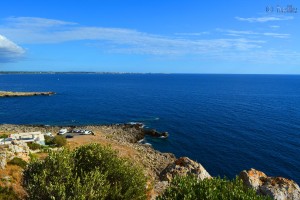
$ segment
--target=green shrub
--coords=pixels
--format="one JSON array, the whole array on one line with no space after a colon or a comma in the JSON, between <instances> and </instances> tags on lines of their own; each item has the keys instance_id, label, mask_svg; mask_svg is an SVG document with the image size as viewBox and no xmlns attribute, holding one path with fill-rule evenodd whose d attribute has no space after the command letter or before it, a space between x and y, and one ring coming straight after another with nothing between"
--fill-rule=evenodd
<instances>
[{"instance_id":1,"label":"green shrub","mask_svg":"<svg viewBox=\"0 0 300 200\"><path fill-rule=\"evenodd\" d=\"M47 146L42 146L42 148L41 152L46 153L50 153L48 152L52 151L51 147Z\"/></svg>"},{"instance_id":2,"label":"green shrub","mask_svg":"<svg viewBox=\"0 0 300 200\"><path fill-rule=\"evenodd\" d=\"M0 138L8 138L8 135L6 134L2 134L1 133Z\"/></svg>"},{"instance_id":3,"label":"green shrub","mask_svg":"<svg viewBox=\"0 0 300 200\"><path fill-rule=\"evenodd\" d=\"M52 143L58 147L61 147L66 145L67 141L66 138L65 138L61 136L58 135L54 137L52 142L54 142Z\"/></svg>"},{"instance_id":4,"label":"green shrub","mask_svg":"<svg viewBox=\"0 0 300 200\"><path fill-rule=\"evenodd\" d=\"M32 162L38 159L38 155L34 153L29 153L30 161Z\"/></svg>"},{"instance_id":5,"label":"green shrub","mask_svg":"<svg viewBox=\"0 0 300 200\"><path fill-rule=\"evenodd\" d=\"M0 200L16 200L20 199L11 187L1 187L0 185Z\"/></svg>"},{"instance_id":6,"label":"green shrub","mask_svg":"<svg viewBox=\"0 0 300 200\"><path fill-rule=\"evenodd\" d=\"M45 144L48 145L53 145L53 137L51 137L46 135L44 136L45 142Z\"/></svg>"},{"instance_id":7,"label":"green shrub","mask_svg":"<svg viewBox=\"0 0 300 200\"><path fill-rule=\"evenodd\" d=\"M37 143L33 142L31 143L27 143L28 147L32 150L42 149L42 145L41 145Z\"/></svg>"},{"instance_id":8,"label":"green shrub","mask_svg":"<svg viewBox=\"0 0 300 200\"><path fill-rule=\"evenodd\" d=\"M230 199L239 200L271 200L271 198L257 195L255 191L251 189L249 189L244 186L242 181L237 178L231 181L224 178L220 178L204 179L203 181L199 181L194 177L189 176L187 177L177 177L173 179L170 186L161 196L156 199L161 200L179 200L183 199L188 200L232 200Z\"/></svg>"},{"instance_id":9,"label":"green shrub","mask_svg":"<svg viewBox=\"0 0 300 200\"><path fill-rule=\"evenodd\" d=\"M23 180L23 184L29 196L29 199L60 199L64 200L69 199L81 200L88 199L110 199L126 200L129 199L146 199L146 178L141 169L133 165L128 160L118 157L116 152L108 147L104 147L98 144L89 144L91 145L82 146L75 150L71 151L65 149L57 152L50 152L48 157L42 161L37 160L29 164L24 173Z\"/></svg>"},{"instance_id":10,"label":"green shrub","mask_svg":"<svg viewBox=\"0 0 300 200\"><path fill-rule=\"evenodd\" d=\"M20 167L25 168L27 164L27 162L20 158L16 157L14 157L10 162L9 160L8 164L20 166Z\"/></svg>"}]
</instances>

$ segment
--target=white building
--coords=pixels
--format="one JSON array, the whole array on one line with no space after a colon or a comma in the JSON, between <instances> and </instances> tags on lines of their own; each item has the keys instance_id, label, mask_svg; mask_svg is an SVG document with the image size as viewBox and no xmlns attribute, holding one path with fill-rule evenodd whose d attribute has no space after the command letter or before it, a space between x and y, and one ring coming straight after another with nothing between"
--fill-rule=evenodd
<instances>
[{"instance_id":1,"label":"white building","mask_svg":"<svg viewBox=\"0 0 300 200\"><path fill-rule=\"evenodd\" d=\"M45 141L44 136L41 132L29 132L25 133L20 133L12 134L8 137L11 138L13 140L20 140L26 142L33 142L43 145L45 145Z\"/></svg>"}]
</instances>

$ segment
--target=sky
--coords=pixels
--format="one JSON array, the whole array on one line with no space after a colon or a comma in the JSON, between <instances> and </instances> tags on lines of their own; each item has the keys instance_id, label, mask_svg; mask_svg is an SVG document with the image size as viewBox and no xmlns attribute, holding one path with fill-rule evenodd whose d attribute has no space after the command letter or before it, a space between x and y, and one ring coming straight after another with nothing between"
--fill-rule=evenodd
<instances>
[{"instance_id":1,"label":"sky","mask_svg":"<svg viewBox=\"0 0 300 200\"><path fill-rule=\"evenodd\" d=\"M45 0L2 0L0 10L0 71L83 71L106 72L167 73L212 73L245 74L300 74L300 0L232 0L228 1L172 0Z\"/></svg>"}]
</instances>

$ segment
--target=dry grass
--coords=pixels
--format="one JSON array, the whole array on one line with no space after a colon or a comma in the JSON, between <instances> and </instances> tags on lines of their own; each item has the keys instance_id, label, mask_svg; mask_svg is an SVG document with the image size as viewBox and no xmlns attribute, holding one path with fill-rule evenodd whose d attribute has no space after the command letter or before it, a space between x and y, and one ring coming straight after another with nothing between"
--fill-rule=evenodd
<instances>
[{"instance_id":1,"label":"dry grass","mask_svg":"<svg viewBox=\"0 0 300 200\"><path fill-rule=\"evenodd\" d=\"M7 165L5 169L1 169L0 172L0 186L3 187L11 187L18 196L23 199L26 195L26 193L24 189L21 184L22 182L22 168L18 166L14 165ZM6 178L9 177L9 180Z\"/></svg>"},{"instance_id":2,"label":"dry grass","mask_svg":"<svg viewBox=\"0 0 300 200\"><path fill-rule=\"evenodd\" d=\"M87 144L94 143L98 143L102 145L108 145L112 147L112 149L116 150L122 158L123 157L133 159L137 158L138 152L134 149L125 145L123 145L115 141L111 140L108 139L106 135L99 131L95 131L95 135L84 135L76 136L67 140L68 142L67 147L69 147L71 149Z\"/></svg>"}]
</instances>

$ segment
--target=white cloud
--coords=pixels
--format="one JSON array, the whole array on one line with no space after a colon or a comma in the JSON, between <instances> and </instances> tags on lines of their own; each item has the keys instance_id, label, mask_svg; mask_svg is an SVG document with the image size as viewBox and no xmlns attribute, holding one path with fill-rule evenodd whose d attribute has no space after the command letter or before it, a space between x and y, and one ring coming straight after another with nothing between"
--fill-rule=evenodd
<instances>
[{"instance_id":1,"label":"white cloud","mask_svg":"<svg viewBox=\"0 0 300 200\"><path fill-rule=\"evenodd\" d=\"M263 41L257 40L250 40L241 38L227 39L223 38L211 39L198 39L170 37L145 33L130 29L110 28L100 27L82 26L75 23L49 19L26 17L22 17L20 18L8 18L5 24L0 27L0 32L10 36L15 41L21 44L34 44L57 43L70 41L87 40L91 40L99 43L104 42L111 44L105 47L113 46L113 48L105 49L106 51L115 52L123 52L139 54L170 55L199 54L211 53L216 51L237 50L248 50L258 48L260 48Z\"/></svg>"},{"instance_id":2,"label":"white cloud","mask_svg":"<svg viewBox=\"0 0 300 200\"><path fill-rule=\"evenodd\" d=\"M199 32L185 33L175 33L175 35L184 36L196 36L209 35L210 33L206 31L202 31L204 32Z\"/></svg>"},{"instance_id":3,"label":"white cloud","mask_svg":"<svg viewBox=\"0 0 300 200\"><path fill-rule=\"evenodd\" d=\"M271 17L264 17L250 18L234 17L238 20L241 21L254 22L258 22L262 23L272 21L276 21L291 20L295 18L292 16L282 16L278 17L280 16L273 17L269 16Z\"/></svg>"},{"instance_id":4,"label":"white cloud","mask_svg":"<svg viewBox=\"0 0 300 200\"><path fill-rule=\"evenodd\" d=\"M262 34L266 36L271 36L277 38L289 38L290 36L290 34L275 33L271 33L267 32Z\"/></svg>"},{"instance_id":5,"label":"white cloud","mask_svg":"<svg viewBox=\"0 0 300 200\"><path fill-rule=\"evenodd\" d=\"M59 20L47 19L43 18L31 17L10 17L5 19L5 20L10 26L21 27L39 28L48 27L52 27L66 25L76 25L76 23L63 21Z\"/></svg>"},{"instance_id":6,"label":"white cloud","mask_svg":"<svg viewBox=\"0 0 300 200\"><path fill-rule=\"evenodd\" d=\"M268 27L275 29L277 29L281 27L277 25L276 25L272 25Z\"/></svg>"},{"instance_id":7,"label":"white cloud","mask_svg":"<svg viewBox=\"0 0 300 200\"><path fill-rule=\"evenodd\" d=\"M290 34L282 33L266 32L261 32L263 33L259 32L249 31L231 30L217 29L217 31L224 32L228 34L226 35L241 37L239 36L245 35L254 36L252 35L257 36L268 36L276 38L289 38L290 36Z\"/></svg>"},{"instance_id":8,"label":"white cloud","mask_svg":"<svg viewBox=\"0 0 300 200\"><path fill-rule=\"evenodd\" d=\"M0 62L11 62L15 61L20 58L22 57L25 52L25 50L11 41L9 40L5 37L1 35L0 36Z\"/></svg>"},{"instance_id":9,"label":"white cloud","mask_svg":"<svg viewBox=\"0 0 300 200\"><path fill-rule=\"evenodd\" d=\"M209 33L210 39L204 39L200 36L207 34L205 32L193 33L178 33L172 36L166 36L146 33L131 29L85 26L75 23L49 19L26 17L14 18L12 17L5 20L0 26L0 33L6 35L15 42L19 44L52 44L73 41L85 41L93 46L97 46L103 51L116 53L137 54L157 55L162 56L173 56L196 55L199 60L223 60L252 62L254 63L259 62L276 63L286 61L285 64L296 63L300 63L300 58L299 53L287 50L285 51L268 50L265 44L267 40L263 40L268 37L285 38L289 37L289 34L266 32L262 32L216 29L227 34L236 36L235 38L221 37L217 37L213 38L213 34ZM0 62L6 60L12 60L23 55L25 51L20 47L5 38L6 44L4 48L4 39L0 40ZM278 19L263 18L240 18L244 21L255 22L278 21ZM1 48L5 50L1 54ZM253 40L250 36L255 36ZM7 41L11 42L8 45Z\"/></svg>"}]
</instances>

